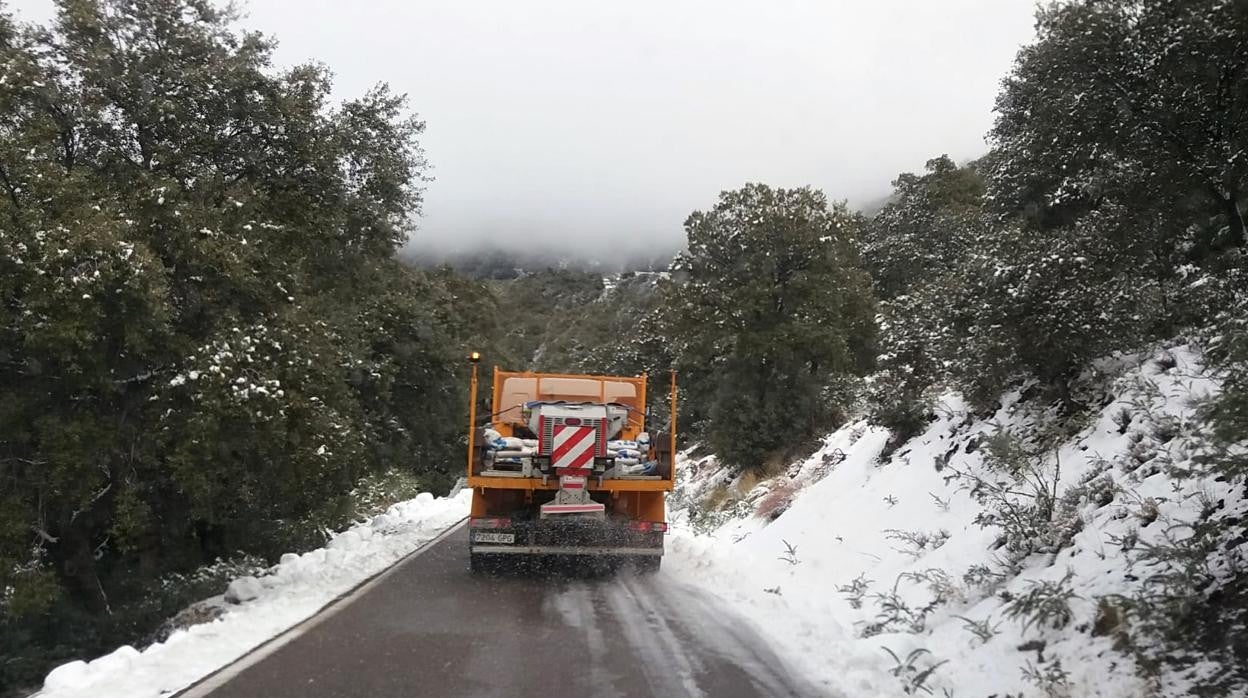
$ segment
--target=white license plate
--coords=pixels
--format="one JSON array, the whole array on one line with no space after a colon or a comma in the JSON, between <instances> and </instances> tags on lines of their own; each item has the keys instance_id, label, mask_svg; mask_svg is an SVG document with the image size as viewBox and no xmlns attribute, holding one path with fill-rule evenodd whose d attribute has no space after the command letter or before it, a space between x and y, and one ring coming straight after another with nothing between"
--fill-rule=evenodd
<instances>
[{"instance_id":1,"label":"white license plate","mask_svg":"<svg viewBox=\"0 0 1248 698\"><path fill-rule=\"evenodd\" d=\"M514 535L513 533L475 532L474 537L475 542L482 543L491 543L510 544L514 543Z\"/></svg>"}]
</instances>

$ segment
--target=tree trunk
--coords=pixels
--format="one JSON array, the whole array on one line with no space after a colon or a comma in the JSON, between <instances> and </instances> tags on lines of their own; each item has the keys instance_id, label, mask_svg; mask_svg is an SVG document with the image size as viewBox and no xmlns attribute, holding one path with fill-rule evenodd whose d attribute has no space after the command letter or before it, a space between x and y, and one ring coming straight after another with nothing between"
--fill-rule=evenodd
<instances>
[{"instance_id":1,"label":"tree trunk","mask_svg":"<svg viewBox=\"0 0 1248 698\"><path fill-rule=\"evenodd\" d=\"M1245 223L1244 214L1240 204L1237 190L1231 190L1229 194L1224 200L1224 204L1228 220L1229 234L1223 246L1225 248L1242 248L1245 244Z\"/></svg>"},{"instance_id":2,"label":"tree trunk","mask_svg":"<svg viewBox=\"0 0 1248 698\"><path fill-rule=\"evenodd\" d=\"M60 547L60 565L62 576L73 597L93 614L112 613L96 570L94 552L89 540L83 532L72 527L63 534Z\"/></svg>"}]
</instances>

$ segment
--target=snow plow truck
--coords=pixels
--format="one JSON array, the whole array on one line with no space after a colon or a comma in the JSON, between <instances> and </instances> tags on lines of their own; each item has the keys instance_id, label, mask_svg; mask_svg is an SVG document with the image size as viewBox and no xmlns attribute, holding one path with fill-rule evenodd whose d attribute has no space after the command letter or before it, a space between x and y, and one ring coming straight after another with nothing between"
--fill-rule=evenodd
<instances>
[{"instance_id":1,"label":"snow plow truck","mask_svg":"<svg viewBox=\"0 0 1248 698\"><path fill-rule=\"evenodd\" d=\"M645 573L659 570L667 528L664 494L672 489L676 440L676 374L671 375L671 422L653 435L646 425L646 375L632 377L519 372L494 369L491 413L477 420L478 353L471 354L472 366L467 485L473 491L469 524L470 566L473 573L495 569L501 562L545 558L614 567L624 562Z\"/></svg>"}]
</instances>

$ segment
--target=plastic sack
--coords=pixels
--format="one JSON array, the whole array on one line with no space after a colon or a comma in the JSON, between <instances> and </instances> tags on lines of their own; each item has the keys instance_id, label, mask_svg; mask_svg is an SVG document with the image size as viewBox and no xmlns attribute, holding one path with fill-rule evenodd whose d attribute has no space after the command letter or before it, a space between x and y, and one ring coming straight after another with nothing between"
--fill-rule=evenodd
<instances>
[{"instance_id":1,"label":"plastic sack","mask_svg":"<svg viewBox=\"0 0 1248 698\"><path fill-rule=\"evenodd\" d=\"M619 460L617 460L617 465L622 473L626 475L644 475L649 476L658 474L658 461L651 461L644 463L634 463L621 465Z\"/></svg>"},{"instance_id":2,"label":"plastic sack","mask_svg":"<svg viewBox=\"0 0 1248 698\"><path fill-rule=\"evenodd\" d=\"M526 448L525 440L513 437L499 437L489 442L488 447L493 450L513 450L518 451ZM536 443L532 445L535 447Z\"/></svg>"}]
</instances>

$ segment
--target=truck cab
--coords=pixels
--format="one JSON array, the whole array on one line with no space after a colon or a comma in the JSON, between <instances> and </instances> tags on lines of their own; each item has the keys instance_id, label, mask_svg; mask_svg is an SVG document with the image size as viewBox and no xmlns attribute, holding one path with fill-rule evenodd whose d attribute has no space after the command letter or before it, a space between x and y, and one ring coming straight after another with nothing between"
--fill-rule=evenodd
<instances>
[{"instance_id":1,"label":"truck cab","mask_svg":"<svg viewBox=\"0 0 1248 698\"><path fill-rule=\"evenodd\" d=\"M501 371L494 368L491 413L480 420L470 414L467 486L472 489L469 541L471 570L478 572L510 558L554 557L589 563L629 563L643 572L659 569L667 526L664 494L673 488L675 440L675 376L671 382L672 421L656 433L646 423L647 376L603 376ZM474 362L471 411L475 413L477 380Z\"/></svg>"}]
</instances>

